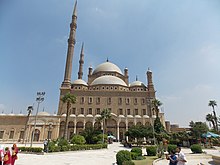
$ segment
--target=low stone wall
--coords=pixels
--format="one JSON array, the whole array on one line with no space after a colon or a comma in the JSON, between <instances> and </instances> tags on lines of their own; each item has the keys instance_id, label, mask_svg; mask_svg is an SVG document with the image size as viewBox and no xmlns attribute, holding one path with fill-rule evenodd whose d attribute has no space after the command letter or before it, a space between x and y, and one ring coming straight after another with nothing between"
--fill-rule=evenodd
<instances>
[{"instance_id":1,"label":"low stone wall","mask_svg":"<svg viewBox=\"0 0 220 165\"><path fill-rule=\"evenodd\" d=\"M220 155L212 155L212 158L215 163L220 164Z\"/></svg>"}]
</instances>

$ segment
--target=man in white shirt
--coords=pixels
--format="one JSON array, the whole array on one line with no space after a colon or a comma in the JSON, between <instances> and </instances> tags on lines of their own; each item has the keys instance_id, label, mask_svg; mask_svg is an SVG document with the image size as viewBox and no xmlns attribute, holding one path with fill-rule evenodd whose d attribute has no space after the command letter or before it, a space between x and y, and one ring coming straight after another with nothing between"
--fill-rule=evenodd
<instances>
[{"instance_id":1,"label":"man in white shirt","mask_svg":"<svg viewBox=\"0 0 220 165\"><path fill-rule=\"evenodd\" d=\"M176 151L177 153L177 162L178 160L177 165L186 165L187 160L186 159L185 155L182 151L181 153L181 147L177 147Z\"/></svg>"}]
</instances>

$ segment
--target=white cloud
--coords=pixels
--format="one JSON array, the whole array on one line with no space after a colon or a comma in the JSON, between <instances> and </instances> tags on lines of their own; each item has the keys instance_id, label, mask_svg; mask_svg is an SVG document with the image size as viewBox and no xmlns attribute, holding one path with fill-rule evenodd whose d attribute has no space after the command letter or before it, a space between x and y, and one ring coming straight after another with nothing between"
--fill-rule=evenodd
<instances>
[{"instance_id":1,"label":"white cloud","mask_svg":"<svg viewBox=\"0 0 220 165\"><path fill-rule=\"evenodd\" d=\"M209 85L205 84L199 84L191 88L186 89L183 91L178 93L177 92L175 96L165 96L161 97L161 101L164 103L164 107L166 118L166 120L170 120L172 124L173 123L179 123L181 127L182 126L188 126L191 120L196 121L205 121L205 117L209 112L210 114L211 110L209 106L208 108L208 103L210 99L212 99L217 95L217 93L213 87ZM218 100L218 98L214 98L216 100Z\"/></svg>"}]
</instances>

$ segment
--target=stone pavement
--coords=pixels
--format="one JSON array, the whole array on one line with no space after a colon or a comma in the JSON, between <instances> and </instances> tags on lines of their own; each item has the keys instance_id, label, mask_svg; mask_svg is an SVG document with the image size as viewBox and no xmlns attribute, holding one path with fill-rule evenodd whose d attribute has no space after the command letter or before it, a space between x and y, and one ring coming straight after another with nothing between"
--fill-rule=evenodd
<instances>
[{"instance_id":1,"label":"stone pavement","mask_svg":"<svg viewBox=\"0 0 220 165\"><path fill-rule=\"evenodd\" d=\"M59 153L49 153L44 155L26 154L21 154L21 153L17 156L19 157L16 163L16 165L87 165L85 164L94 165L113 165L116 161L116 155L118 151L123 150L128 150L118 143L114 143L109 145L108 144L108 149L80 151L71 151Z\"/></svg>"},{"instance_id":2,"label":"stone pavement","mask_svg":"<svg viewBox=\"0 0 220 165\"><path fill-rule=\"evenodd\" d=\"M182 148L182 150L185 154L187 159L187 165L200 165L200 163L204 164L205 165L217 165L217 164L213 162L211 154L212 155L219 155L220 157L220 153L218 149L217 150L215 149L203 149L203 151L207 154L192 154L191 150L187 148ZM165 159L161 160L155 163L155 165L168 165L169 163L169 161Z\"/></svg>"},{"instance_id":3,"label":"stone pavement","mask_svg":"<svg viewBox=\"0 0 220 165\"><path fill-rule=\"evenodd\" d=\"M123 150L131 150L126 148L125 148L119 143L114 143L109 145L108 144L108 149L80 151L73 151L57 153L50 153L43 155L27 154L23 154L19 153L18 157L19 157L16 163L16 165L68 165L87 165L85 164L94 165L111 165L115 164L116 160L116 155L118 151ZM213 163L211 155L220 155L220 148L217 148L217 150L211 149L207 149L203 150L208 154L192 154L190 149L187 149L183 148L182 151L186 154L187 160L188 160L187 165L199 165L197 164L202 163L205 165L217 165ZM169 164L168 160L164 159L155 163L155 165L167 165ZM34 146L43 146L43 144L34 144ZM5 148L7 146L11 146L11 144L4 144ZM147 152L143 150L143 153ZM18 146L20 146L19 143Z\"/></svg>"}]
</instances>

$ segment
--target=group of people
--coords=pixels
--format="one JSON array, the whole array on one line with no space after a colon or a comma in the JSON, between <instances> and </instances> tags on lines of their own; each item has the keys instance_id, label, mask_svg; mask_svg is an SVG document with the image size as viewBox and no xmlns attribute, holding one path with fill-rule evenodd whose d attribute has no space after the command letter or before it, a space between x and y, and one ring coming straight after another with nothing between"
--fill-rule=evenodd
<instances>
[{"instance_id":1,"label":"group of people","mask_svg":"<svg viewBox=\"0 0 220 165\"><path fill-rule=\"evenodd\" d=\"M7 147L3 148L5 147L1 146L0 147L0 165L14 165L16 160L18 159L17 153L18 155L18 149L16 144L12 144L14 145L11 148Z\"/></svg>"},{"instance_id":2,"label":"group of people","mask_svg":"<svg viewBox=\"0 0 220 165\"><path fill-rule=\"evenodd\" d=\"M170 155L166 155L167 160L170 160L169 165L186 165L187 160L186 159L185 155L182 151L181 153L181 147L177 147L176 150L177 151L171 151Z\"/></svg>"}]
</instances>

